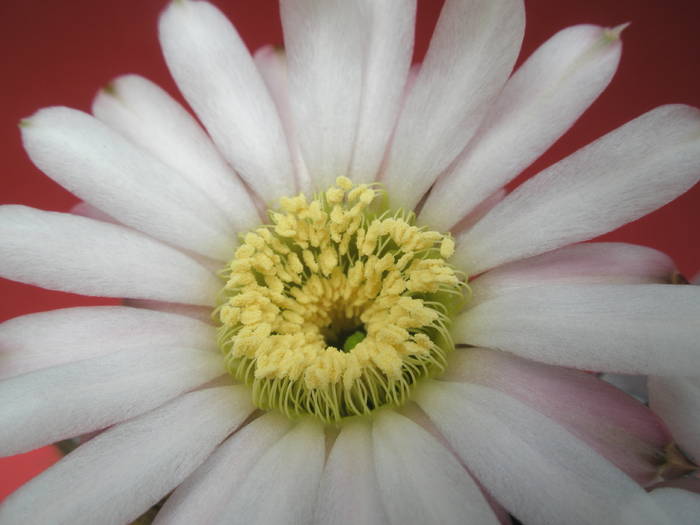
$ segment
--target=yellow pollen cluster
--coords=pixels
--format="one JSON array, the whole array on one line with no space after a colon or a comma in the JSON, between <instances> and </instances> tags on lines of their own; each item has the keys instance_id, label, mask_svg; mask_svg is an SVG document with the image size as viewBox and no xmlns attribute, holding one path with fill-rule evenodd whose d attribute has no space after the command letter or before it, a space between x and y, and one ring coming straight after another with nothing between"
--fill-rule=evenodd
<instances>
[{"instance_id":1,"label":"yellow pollen cluster","mask_svg":"<svg viewBox=\"0 0 700 525\"><path fill-rule=\"evenodd\" d=\"M353 415L366 414L383 404L402 404L416 380L442 370L446 352L453 347L448 333L449 311L463 299L464 280L445 260L455 251L452 237L414 226L414 215L380 210L380 190L365 184L354 186L348 178L340 177L332 187L309 202L304 195L281 199L279 212L270 213L272 224L247 233L223 275L227 281L216 314L220 322L219 339L231 375L252 385L254 400L261 409L278 409L291 417L308 413L329 422Z\"/></svg>"}]
</instances>

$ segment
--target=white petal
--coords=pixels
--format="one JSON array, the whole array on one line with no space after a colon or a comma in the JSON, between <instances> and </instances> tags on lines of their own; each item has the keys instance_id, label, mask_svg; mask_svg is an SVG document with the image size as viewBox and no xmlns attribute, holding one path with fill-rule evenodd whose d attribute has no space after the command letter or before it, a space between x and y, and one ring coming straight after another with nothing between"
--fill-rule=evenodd
<instances>
[{"instance_id":1,"label":"white petal","mask_svg":"<svg viewBox=\"0 0 700 525\"><path fill-rule=\"evenodd\" d=\"M162 407L109 429L84 444L10 496L0 510L0 523L25 523L54 525L58 523L119 525L131 522L174 488L205 460L217 445L246 418L253 409L246 386L207 389L187 394Z\"/></svg>"},{"instance_id":2,"label":"white petal","mask_svg":"<svg viewBox=\"0 0 700 525\"><path fill-rule=\"evenodd\" d=\"M686 106L668 105L654 109L608 134L525 182L497 205L469 231L459 236L453 263L470 274L476 274L500 264L541 253L605 233L646 214L669 202L693 186L700 177L700 110Z\"/></svg>"},{"instance_id":3,"label":"white petal","mask_svg":"<svg viewBox=\"0 0 700 525\"><path fill-rule=\"evenodd\" d=\"M224 218L199 189L165 165L92 116L76 110L62 107L54 107L41 110L25 121L21 128L24 146L33 162L47 175L76 195L120 222L167 242L209 257L228 260L235 245L235 236L227 232Z\"/></svg>"},{"instance_id":4,"label":"white petal","mask_svg":"<svg viewBox=\"0 0 700 525\"><path fill-rule=\"evenodd\" d=\"M466 470L453 455L425 430L405 417L389 411L384 411L377 418L373 429L374 455L379 486L387 513L392 524L419 523L462 524L466 522L482 524L498 524L498 520L478 487Z\"/></svg>"},{"instance_id":5,"label":"white petal","mask_svg":"<svg viewBox=\"0 0 700 525\"><path fill-rule=\"evenodd\" d=\"M700 461L700 419L698 415L700 411L700 379L696 377L650 377L648 381L650 406L666 423L672 434L685 453L692 457L696 462Z\"/></svg>"},{"instance_id":6,"label":"white petal","mask_svg":"<svg viewBox=\"0 0 700 525\"><path fill-rule=\"evenodd\" d=\"M266 451L281 439L291 426L291 422L288 418L272 413L268 413L248 424L229 438L189 477L174 491L156 517L155 524L167 523L169 525L189 525L197 523L214 523L220 520L230 519L232 515L226 515L224 511L232 496L243 483L255 465Z\"/></svg>"},{"instance_id":7,"label":"white petal","mask_svg":"<svg viewBox=\"0 0 700 525\"><path fill-rule=\"evenodd\" d=\"M632 375L605 373L598 376L604 381L612 385L640 401L643 403L647 404L648 402L647 377L640 375Z\"/></svg>"},{"instance_id":8,"label":"white petal","mask_svg":"<svg viewBox=\"0 0 700 525\"><path fill-rule=\"evenodd\" d=\"M401 112L383 176L392 206L412 209L432 184L436 177L456 158L476 130L493 100L501 89L508 76L517 57L524 30L524 8L521 0L446 0L426 56Z\"/></svg>"},{"instance_id":9,"label":"white petal","mask_svg":"<svg viewBox=\"0 0 700 525\"><path fill-rule=\"evenodd\" d=\"M290 103L296 131L303 156L314 190L326 189L339 176L348 174L357 130L362 92L364 43L367 36L366 22L357 3L344 0L330 0L323 2L312 0L281 0L280 5L287 55Z\"/></svg>"},{"instance_id":10,"label":"white petal","mask_svg":"<svg viewBox=\"0 0 700 525\"><path fill-rule=\"evenodd\" d=\"M407 81L412 58L416 5L415 0L387 0L380 2L369 0L362 0L360 3L368 34L364 52L363 83L359 119L350 172L351 179L362 182L370 182L375 180L403 101L403 91Z\"/></svg>"},{"instance_id":11,"label":"white petal","mask_svg":"<svg viewBox=\"0 0 700 525\"><path fill-rule=\"evenodd\" d=\"M258 225L260 219L247 191L235 173L222 158L207 135L188 112L160 87L146 79L136 75L126 75L117 78L110 83L108 88L101 90L93 102L92 110L95 116L156 157L205 193L222 214L226 216L236 231L246 231Z\"/></svg>"},{"instance_id":12,"label":"white petal","mask_svg":"<svg viewBox=\"0 0 700 525\"><path fill-rule=\"evenodd\" d=\"M104 355L123 350L178 346L216 352L216 328L185 316L119 306L98 307L78 307L31 314L15 318L0 324L0 379L58 365Z\"/></svg>"},{"instance_id":13,"label":"white petal","mask_svg":"<svg viewBox=\"0 0 700 525\"><path fill-rule=\"evenodd\" d=\"M651 491L651 498L661 507L665 510L671 521L676 525L697 525L698 519L700 515L700 494L685 490L667 487L663 487Z\"/></svg>"},{"instance_id":14,"label":"white petal","mask_svg":"<svg viewBox=\"0 0 700 525\"><path fill-rule=\"evenodd\" d=\"M590 370L640 374L678 375L700 374L698 343L700 336L700 289L695 287L651 284L631 285L601 285L551 285L519 290L484 302L460 315L455 321L453 335L456 342L508 351L527 358L547 363Z\"/></svg>"},{"instance_id":15,"label":"white petal","mask_svg":"<svg viewBox=\"0 0 700 525\"><path fill-rule=\"evenodd\" d=\"M538 48L508 81L485 118L483 124L456 165L448 175L438 180L421 211L420 220L440 231L447 231L484 199L511 180L552 145L578 118L608 85L618 65L621 49L618 31L591 25L579 25L562 30Z\"/></svg>"},{"instance_id":16,"label":"white petal","mask_svg":"<svg viewBox=\"0 0 700 525\"><path fill-rule=\"evenodd\" d=\"M218 523L225 524L230 523L230 516L236 516L238 522L248 525L272 525L307 524L311 522L324 461L325 449L325 438L322 426L314 421L310 420L301 422L268 450L256 464L245 478L239 489L230 497L228 505Z\"/></svg>"},{"instance_id":17,"label":"white petal","mask_svg":"<svg viewBox=\"0 0 700 525\"><path fill-rule=\"evenodd\" d=\"M654 249L642 246L620 243L586 243L566 247L537 256L508 263L482 274L469 284L472 291L471 307L483 301L521 288L534 287L546 284L623 284L668 283L675 269L674 263L667 255Z\"/></svg>"},{"instance_id":18,"label":"white petal","mask_svg":"<svg viewBox=\"0 0 700 525\"><path fill-rule=\"evenodd\" d=\"M43 211L16 205L0 206L0 275L7 278L56 290L68 291L85 295L141 298L210 306L222 284L215 276L188 256L155 240L123 227L68 214Z\"/></svg>"},{"instance_id":19,"label":"white petal","mask_svg":"<svg viewBox=\"0 0 700 525\"><path fill-rule=\"evenodd\" d=\"M288 75L286 54L283 50L269 44L257 50L254 55L254 61L274 101L286 135L290 153L294 162L297 188L308 195L312 194L310 177L301 153L297 134L294 128L293 118L290 105L288 85Z\"/></svg>"},{"instance_id":20,"label":"white petal","mask_svg":"<svg viewBox=\"0 0 700 525\"><path fill-rule=\"evenodd\" d=\"M524 403L553 420L593 448L642 485L658 482L659 463L672 439L662 422L648 407L589 373L557 366L546 365L517 357L502 351L471 348L453 352L446 371L441 380L475 383L498 390Z\"/></svg>"},{"instance_id":21,"label":"white petal","mask_svg":"<svg viewBox=\"0 0 700 525\"><path fill-rule=\"evenodd\" d=\"M360 523L364 525L382 525L390 522L382 506L374 465L371 426L367 421L358 419L343 424L327 459L320 485L314 523L318 525L352 525Z\"/></svg>"},{"instance_id":22,"label":"white petal","mask_svg":"<svg viewBox=\"0 0 700 525\"><path fill-rule=\"evenodd\" d=\"M495 390L471 384L443 383L427 385L418 392L417 400L467 465L485 487L516 517L524 523L535 523L544 525L613 523L618 524L665 523L662 512L638 484L561 427L535 410Z\"/></svg>"},{"instance_id":23,"label":"white petal","mask_svg":"<svg viewBox=\"0 0 700 525\"><path fill-rule=\"evenodd\" d=\"M71 437L102 429L150 410L178 395L226 373L222 357L213 353L185 348L159 348L146 350L140 349L127 350L17 376L0 382L0 457L24 452Z\"/></svg>"},{"instance_id":24,"label":"white petal","mask_svg":"<svg viewBox=\"0 0 700 525\"><path fill-rule=\"evenodd\" d=\"M454 454L454 452L445 438L439 431L424 411L415 403L409 403L400 408L398 412L416 423L425 430L444 447ZM479 482L479 480L470 474L480 490L501 525L512 525L511 520L507 511ZM458 459L463 467L462 461Z\"/></svg>"},{"instance_id":25,"label":"white petal","mask_svg":"<svg viewBox=\"0 0 700 525\"><path fill-rule=\"evenodd\" d=\"M254 191L269 204L281 196L294 194L294 177L286 140L275 106L247 49L232 25L218 9L209 3L185 0L171 3L161 16L159 25L161 46L170 71L182 93L203 123L222 154Z\"/></svg>"}]
</instances>

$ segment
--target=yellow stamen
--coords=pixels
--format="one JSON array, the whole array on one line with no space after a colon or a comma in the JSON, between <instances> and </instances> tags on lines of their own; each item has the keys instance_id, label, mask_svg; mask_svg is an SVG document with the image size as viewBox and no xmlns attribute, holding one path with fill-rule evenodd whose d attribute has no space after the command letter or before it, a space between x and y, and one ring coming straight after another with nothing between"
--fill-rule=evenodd
<instances>
[{"instance_id":1,"label":"yellow stamen","mask_svg":"<svg viewBox=\"0 0 700 525\"><path fill-rule=\"evenodd\" d=\"M455 251L452 237L415 226L413 214L382 212L377 202L380 190L365 184L356 186L347 178L339 177L335 185L308 203L304 195L281 199L279 212L270 213L272 224L247 233L223 275L226 281L216 316L219 326L219 342L231 375L252 385L254 401L261 409L278 409L291 417L310 413L329 423L349 416L367 414L381 405L404 403L415 381L442 371L446 354L452 347L447 328L455 294L462 298L465 281L445 260Z\"/></svg>"}]
</instances>

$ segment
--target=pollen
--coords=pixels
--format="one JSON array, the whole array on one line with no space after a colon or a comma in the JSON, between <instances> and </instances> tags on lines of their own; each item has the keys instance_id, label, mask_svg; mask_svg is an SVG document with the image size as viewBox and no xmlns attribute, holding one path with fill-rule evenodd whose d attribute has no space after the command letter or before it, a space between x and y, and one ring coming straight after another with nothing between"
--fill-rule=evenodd
<instances>
[{"instance_id":1,"label":"pollen","mask_svg":"<svg viewBox=\"0 0 700 525\"><path fill-rule=\"evenodd\" d=\"M443 372L447 353L454 348L449 334L450 318L463 306L467 292L466 277L446 262L455 250L452 236L416 226L413 213L385 209L382 190L376 185L356 184L341 176L334 185L309 201L304 194L281 199L279 209L270 213L271 223L244 235L232 261L220 273L225 282L214 316L219 325L218 341L231 376L252 386L254 403L263 410L278 410L292 418L310 414L327 423L336 423L346 417L367 415L380 406L405 404L416 382Z\"/></svg>"}]
</instances>

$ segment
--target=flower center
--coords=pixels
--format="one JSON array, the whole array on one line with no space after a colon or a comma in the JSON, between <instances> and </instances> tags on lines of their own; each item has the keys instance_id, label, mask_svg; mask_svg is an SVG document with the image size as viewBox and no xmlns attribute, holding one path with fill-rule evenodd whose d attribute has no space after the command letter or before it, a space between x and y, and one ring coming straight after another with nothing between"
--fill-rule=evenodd
<instances>
[{"instance_id":1,"label":"flower center","mask_svg":"<svg viewBox=\"0 0 700 525\"><path fill-rule=\"evenodd\" d=\"M354 185L348 178L339 177L335 185L309 202L304 195L281 199L279 212L270 212L271 223L246 234L223 275L226 280L215 315L220 323L218 338L230 374L251 385L255 404L263 410L277 409L291 417L310 414L326 422L336 422L345 417L366 414L383 405L402 405L407 399L414 384L421 379L443 372L447 353L454 347L448 331L451 317L464 304L465 278L445 261L453 254L454 242L450 236L415 226L414 214L387 210L382 201L383 192L373 185Z\"/></svg>"}]
</instances>

